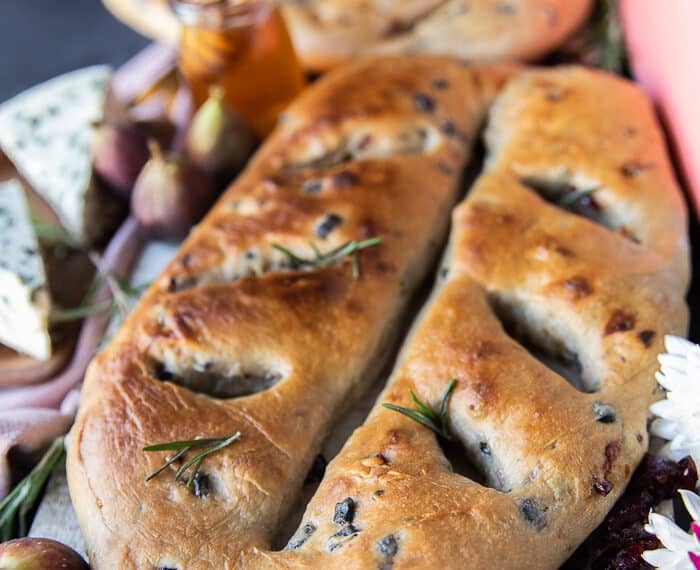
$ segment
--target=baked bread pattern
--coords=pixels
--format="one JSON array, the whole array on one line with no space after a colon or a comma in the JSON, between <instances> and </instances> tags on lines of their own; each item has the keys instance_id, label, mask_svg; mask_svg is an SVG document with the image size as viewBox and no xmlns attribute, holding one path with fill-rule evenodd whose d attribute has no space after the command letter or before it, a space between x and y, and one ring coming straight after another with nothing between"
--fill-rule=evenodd
<instances>
[{"instance_id":1,"label":"baked bread pattern","mask_svg":"<svg viewBox=\"0 0 700 570\"><path fill-rule=\"evenodd\" d=\"M114 339L90 366L68 452L68 482L93 565L98 568L302 568L515 567L537 561L537 567L557 567L602 519L622 491L647 446L646 412L656 393L655 360L665 333L683 334L688 319L683 299L688 277L685 211L650 104L633 85L609 75L573 68L519 72L515 68L470 66L446 57L425 56L364 61L326 76L295 103L245 172L195 230ZM383 395L370 415L329 466L294 535L277 548L272 545L327 432L350 398L376 377L397 336L397 324L407 300L437 255L471 145L490 106L485 170L453 215L453 228L432 295L416 319ZM238 433L241 439L205 459L206 493L196 494L173 477L177 464L149 482L144 480L168 455L142 452L150 443ZM449 432L475 469L470 479L455 472L433 431L381 405L385 401L412 408L409 391L436 407L451 377L457 380L447 411ZM360 252L356 277L350 257L323 267L296 267L274 244L281 244L303 259L315 256L310 240L324 252L345 242L375 236L384 241ZM538 350L579 365L571 384L534 356ZM513 337L538 348L531 353Z\"/></svg>"},{"instance_id":2,"label":"baked bread pattern","mask_svg":"<svg viewBox=\"0 0 700 570\"><path fill-rule=\"evenodd\" d=\"M399 3L382 0L287 0L283 4L285 17L297 52L306 69L322 71L361 56L384 54L416 54L421 53L448 54L476 61L497 60L532 61L548 53L585 21L592 4L589 0L403 0Z\"/></svg>"},{"instance_id":3,"label":"baked bread pattern","mask_svg":"<svg viewBox=\"0 0 700 570\"><path fill-rule=\"evenodd\" d=\"M314 71L323 71L362 56L385 54L431 53L457 56L474 60L508 60L531 61L541 57L556 47L584 21L591 11L592 0L282 0L280 4L297 52L304 67ZM176 42L179 35L179 23L169 11L166 0L102 0L115 15L143 34L165 41Z\"/></svg>"}]
</instances>

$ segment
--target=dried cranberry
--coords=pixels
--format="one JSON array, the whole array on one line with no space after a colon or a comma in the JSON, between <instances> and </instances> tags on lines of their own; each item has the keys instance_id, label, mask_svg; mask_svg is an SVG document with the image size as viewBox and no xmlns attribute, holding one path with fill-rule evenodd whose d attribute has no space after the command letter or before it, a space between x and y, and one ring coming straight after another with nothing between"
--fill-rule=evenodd
<instances>
[{"instance_id":1,"label":"dried cranberry","mask_svg":"<svg viewBox=\"0 0 700 570\"><path fill-rule=\"evenodd\" d=\"M583 568L618 570L642 569L651 568L640 556L646 550L652 550L660 546L656 537L645 532L644 528L650 508L663 500L672 498L679 489L694 489L697 481L697 469L691 458L684 458L678 463L647 454L634 474L625 492L602 523L576 551L573 555L563 566L564 570Z\"/></svg>"}]
</instances>

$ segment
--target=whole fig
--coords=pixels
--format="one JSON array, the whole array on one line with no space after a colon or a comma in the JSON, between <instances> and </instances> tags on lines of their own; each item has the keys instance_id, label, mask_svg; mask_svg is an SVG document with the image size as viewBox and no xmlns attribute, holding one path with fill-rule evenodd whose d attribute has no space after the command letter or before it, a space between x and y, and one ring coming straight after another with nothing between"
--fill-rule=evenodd
<instances>
[{"instance_id":1,"label":"whole fig","mask_svg":"<svg viewBox=\"0 0 700 570\"><path fill-rule=\"evenodd\" d=\"M0 543L0 570L89 570L89 566L79 554L69 547L54 540L43 538L22 538Z\"/></svg>"},{"instance_id":2,"label":"whole fig","mask_svg":"<svg viewBox=\"0 0 700 570\"><path fill-rule=\"evenodd\" d=\"M217 194L211 178L203 171L185 157L174 154L164 155L156 141L149 141L151 156L136 181L131 199L131 209L135 217L152 238L167 240L178 240L184 238L192 227L203 215L215 199Z\"/></svg>"},{"instance_id":3,"label":"whole fig","mask_svg":"<svg viewBox=\"0 0 700 570\"><path fill-rule=\"evenodd\" d=\"M209 97L195 114L187 132L186 145L187 152L194 162L210 174L221 180L228 181L241 170L254 150L257 142L253 133L233 111L225 104L223 88L214 87L210 90Z\"/></svg>"},{"instance_id":4,"label":"whole fig","mask_svg":"<svg viewBox=\"0 0 700 570\"><path fill-rule=\"evenodd\" d=\"M124 197L128 198L139 174L149 157L146 137L131 125L114 125L103 123L97 127L96 136L93 149L93 164L95 172L106 185L116 193Z\"/></svg>"}]
</instances>

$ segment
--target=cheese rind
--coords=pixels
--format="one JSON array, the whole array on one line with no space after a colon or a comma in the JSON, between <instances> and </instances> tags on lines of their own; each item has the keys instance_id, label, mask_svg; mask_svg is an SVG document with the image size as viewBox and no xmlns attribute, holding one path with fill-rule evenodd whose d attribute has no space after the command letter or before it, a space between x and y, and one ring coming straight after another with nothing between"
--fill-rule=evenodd
<instances>
[{"instance_id":1,"label":"cheese rind","mask_svg":"<svg viewBox=\"0 0 700 570\"><path fill-rule=\"evenodd\" d=\"M78 239L88 243L100 238L100 225L110 224L109 215L101 213L100 209L113 209L114 198L100 189L92 177L92 148L95 136L94 124L102 119L110 72L108 66L93 66L60 76L27 90L0 106L0 147L31 186L54 209L63 225Z\"/></svg>"},{"instance_id":2,"label":"cheese rind","mask_svg":"<svg viewBox=\"0 0 700 570\"><path fill-rule=\"evenodd\" d=\"M0 342L18 351L38 359L45 360L51 356L51 342L48 329L51 304L44 265L36 235L32 223L29 209L23 189L16 180L0 183Z\"/></svg>"}]
</instances>

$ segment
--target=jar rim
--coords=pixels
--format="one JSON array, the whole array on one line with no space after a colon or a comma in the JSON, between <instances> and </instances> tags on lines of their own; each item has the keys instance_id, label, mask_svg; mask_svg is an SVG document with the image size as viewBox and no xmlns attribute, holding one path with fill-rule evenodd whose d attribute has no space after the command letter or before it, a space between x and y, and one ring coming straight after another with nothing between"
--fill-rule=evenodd
<instances>
[{"instance_id":1,"label":"jar rim","mask_svg":"<svg viewBox=\"0 0 700 570\"><path fill-rule=\"evenodd\" d=\"M171 10L184 26L200 26L217 28L228 27L241 27L250 26L265 18L272 7L276 4L276 0L169 0L168 2Z\"/></svg>"}]
</instances>

